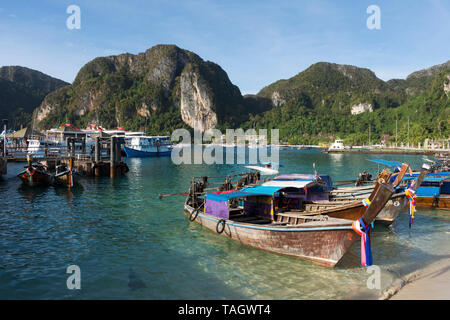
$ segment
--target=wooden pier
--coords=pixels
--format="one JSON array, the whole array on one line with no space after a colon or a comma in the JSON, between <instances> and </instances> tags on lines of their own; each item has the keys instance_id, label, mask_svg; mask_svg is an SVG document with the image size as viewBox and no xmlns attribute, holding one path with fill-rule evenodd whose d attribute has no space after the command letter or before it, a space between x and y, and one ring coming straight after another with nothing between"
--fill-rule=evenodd
<instances>
[{"instance_id":1,"label":"wooden pier","mask_svg":"<svg viewBox=\"0 0 450 320\"><path fill-rule=\"evenodd\" d=\"M85 141L72 138L67 138L65 147L59 148L56 150L44 150L44 155L34 157L34 161L38 161L48 167L49 170L55 170L56 166L63 164L69 165L70 159L73 159L73 169L81 174L85 176L108 177L112 178L124 175L129 171L127 164L122 160L121 146L124 142L123 138L117 137L96 137L94 147L90 150L86 150L86 146ZM14 156L18 154L18 150L8 150L8 161L27 161L20 152L20 157ZM82 143L81 152L76 152L76 143Z\"/></svg>"}]
</instances>

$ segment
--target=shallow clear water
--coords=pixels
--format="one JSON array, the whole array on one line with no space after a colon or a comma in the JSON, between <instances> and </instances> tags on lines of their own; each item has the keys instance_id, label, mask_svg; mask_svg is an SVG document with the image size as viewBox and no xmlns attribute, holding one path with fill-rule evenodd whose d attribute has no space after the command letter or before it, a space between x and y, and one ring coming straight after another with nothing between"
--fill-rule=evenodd
<instances>
[{"instance_id":1,"label":"shallow clear water","mask_svg":"<svg viewBox=\"0 0 450 320\"><path fill-rule=\"evenodd\" d=\"M9 163L9 174L0 181L0 299L265 299L368 299L378 297L380 290L368 289L366 283L369 275L360 264L359 241L333 270L298 259L282 256L251 248L217 235L188 220L182 213L184 197L175 197L159 200L159 193L185 192L193 175L221 175L241 172L244 165L174 165L169 158L127 159L130 170L126 177L117 178L112 182L107 178L84 178L81 188L72 190L49 188L33 189L23 186L16 175L23 167L24 163ZM403 212L391 227L377 226L373 232L372 243L375 264L382 268L382 290L396 278L423 267L434 261L450 256L450 211L427 208L419 208L413 228L409 231L407 212ZM323 154L316 150L280 150L281 173L313 173L312 162L320 173L329 173L334 180L354 179L363 169L377 170L377 165L365 160L374 157L408 162L415 168L421 168L422 156L394 155ZM74 263L81 268L81 290L68 290L66 267Z\"/></svg>"}]
</instances>

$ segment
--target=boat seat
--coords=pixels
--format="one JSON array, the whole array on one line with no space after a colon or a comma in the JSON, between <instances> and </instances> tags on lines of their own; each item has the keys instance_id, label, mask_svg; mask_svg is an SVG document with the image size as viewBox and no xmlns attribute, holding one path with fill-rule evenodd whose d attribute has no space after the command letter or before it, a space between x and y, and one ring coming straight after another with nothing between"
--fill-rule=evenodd
<instances>
[{"instance_id":1,"label":"boat seat","mask_svg":"<svg viewBox=\"0 0 450 320\"><path fill-rule=\"evenodd\" d=\"M234 218L232 218L233 221L244 222L245 222L257 219L256 217L252 216L242 215L242 216Z\"/></svg>"},{"instance_id":2,"label":"boat seat","mask_svg":"<svg viewBox=\"0 0 450 320\"><path fill-rule=\"evenodd\" d=\"M288 222L272 222L271 225L276 226L282 226L287 225L290 223Z\"/></svg>"},{"instance_id":3,"label":"boat seat","mask_svg":"<svg viewBox=\"0 0 450 320\"><path fill-rule=\"evenodd\" d=\"M273 222L270 220L262 219L258 219L256 220L252 220L247 222L254 224L270 224Z\"/></svg>"},{"instance_id":4,"label":"boat seat","mask_svg":"<svg viewBox=\"0 0 450 320\"><path fill-rule=\"evenodd\" d=\"M237 212L239 213L235 213L231 214L230 212L229 217L230 219L234 219L246 216L245 213L241 212Z\"/></svg>"}]
</instances>

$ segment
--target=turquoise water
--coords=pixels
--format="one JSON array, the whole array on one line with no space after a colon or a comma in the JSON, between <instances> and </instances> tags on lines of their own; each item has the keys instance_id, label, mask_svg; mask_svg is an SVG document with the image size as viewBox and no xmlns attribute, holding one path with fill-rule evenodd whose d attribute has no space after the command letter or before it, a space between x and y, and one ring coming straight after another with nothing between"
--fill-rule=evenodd
<instances>
[{"instance_id":1,"label":"turquoise water","mask_svg":"<svg viewBox=\"0 0 450 320\"><path fill-rule=\"evenodd\" d=\"M159 200L158 193L186 192L192 175L221 175L241 172L244 165L174 165L169 158L127 159L130 170L127 176L118 178L112 182L106 178L84 178L81 187L73 190L49 188L32 189L25 187L15 175L22 169L24 164L10 163L8 175L0 180L0 299L7 299L372 299L380 295L380 290L366 288L369 275L360 264L359 241L335 269L326 268L298 259L278 255L251 248L217 235L188 220L182 213L184 197L175 197ZM419 208L413 228L409 231L407 211L390 227L376 226L372 240L375 264L382 268L381 290L386 287L396 278L423 267L434 261L450 256L450 211ZM422 156L398 155L377 156L352 154L323 154L316 150L280 150L281 173L312 173L313 161L320 173L329 173L334 180L354 179L364 168L375 172L378 166L365 160L372 157L409 162L415 168L421 168ZM68 290L66 284L67 277L66 268L73 263L81 268L81 290Z\"/></svg>"}]
</instances>

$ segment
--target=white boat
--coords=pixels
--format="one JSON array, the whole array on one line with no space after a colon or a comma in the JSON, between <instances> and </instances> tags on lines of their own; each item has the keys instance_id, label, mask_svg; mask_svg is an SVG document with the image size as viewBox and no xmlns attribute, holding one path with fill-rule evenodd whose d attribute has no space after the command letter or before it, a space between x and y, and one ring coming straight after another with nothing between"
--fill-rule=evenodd
<instances>
[{"instance_id":1,"label":"white boat","mask_svg":"<svg viewBox=\"0 0 450 320\"><path fill-rule=\"evenodd\" d=\"M279 167L283 165L276 163L267 162L262 164L266 165L264 166L266 167L256 166L244 166L247 168L258 171L263 175L269 175L267 176L274 175L275 175L279 173Z\"/></svg>"},{"instance_id":2,"label":"white boat","mask_svg":"<svg viewBox=\"0 0 450 320\"><path fill-rule=\"evenodd\" d=\"M344 140L338 139L330 146L331 147L327 150L329 151L342 150L346 149L345 148L343 141Z\"/></svg>"},{"instance_id":3,"label":"white boat","mask_svg":"<svg viewBox=\"0 0 450 320\"><path fill-rule=\"evenodd\" d=\"M128 158L129 157L145 157L162 156L166 156L170 155L173 147L169 139L169 136L133 136L129 138L126 138L125 144L123 148Z\"/></svg>"},{"instance_id":4,"label":"white boat","mask_svg":"<svg viewBox=\"0 0 450 320\"><path fill-rule=\"evenodd\" d=\"M27 154L32 156L34 158L43 158L49 156L57 156L60 152L63 145L60 141L52 141L36 139L29 139L28 142Z\"/></svg>"}]
</instances>

